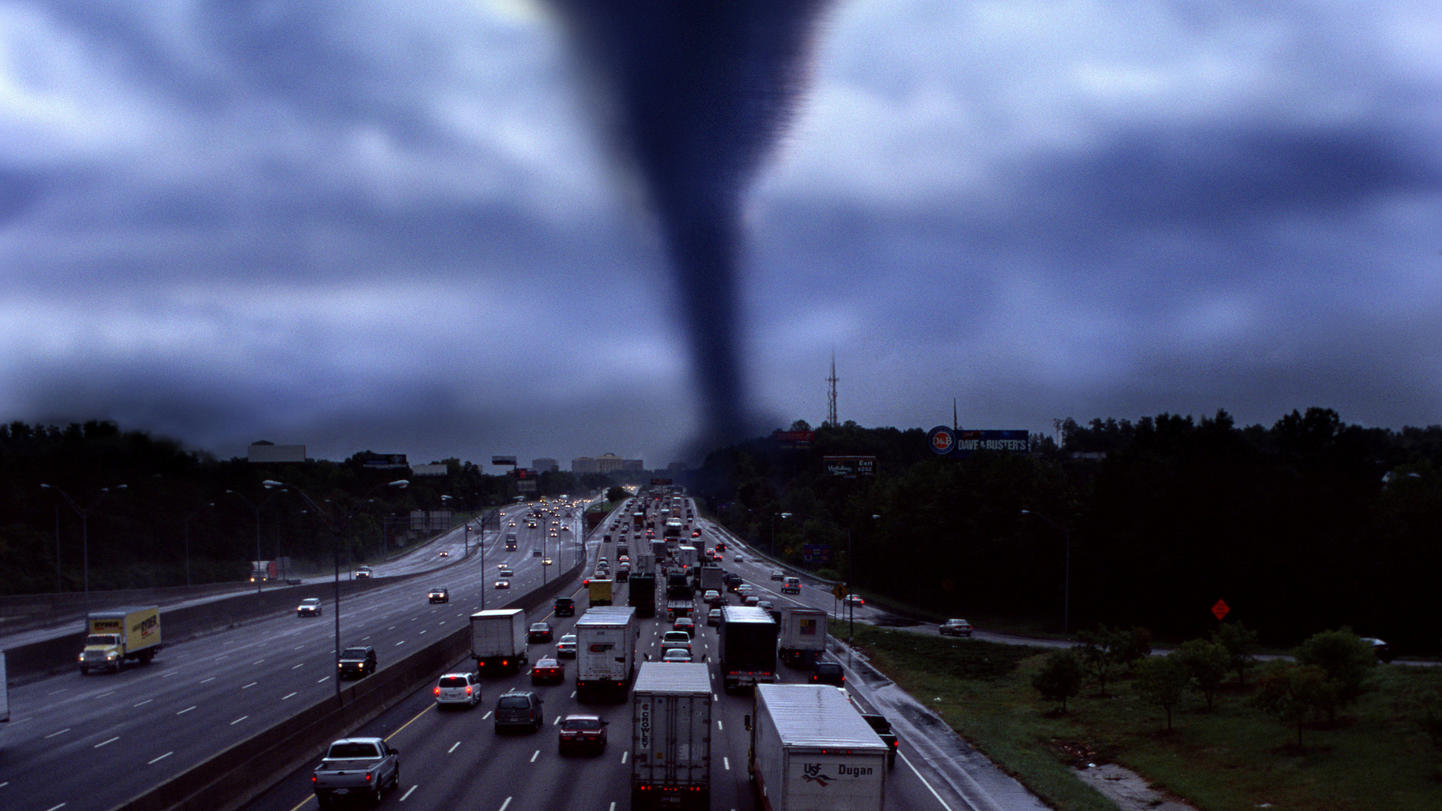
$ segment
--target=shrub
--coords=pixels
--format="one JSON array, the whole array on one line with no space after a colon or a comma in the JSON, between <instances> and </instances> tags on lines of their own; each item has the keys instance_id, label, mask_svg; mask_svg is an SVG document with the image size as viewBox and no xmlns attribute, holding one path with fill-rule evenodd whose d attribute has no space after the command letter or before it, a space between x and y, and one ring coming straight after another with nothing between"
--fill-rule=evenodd
<instances>
[{"instance_id":1,"label":"shrub","mask_svg":"<svg viewBox=\"0 0 1442 811\"><path fill-rule=\"evenodd\" d=\"M1083 678L1082 666L1075 652L1069 649L1055 650L1048 655L1041 670L1032 679L1031 684L1045 699L1059 702L1061 712L1066 713L1066 701L1079 693Z\"/></svg>"},{"instance_id":2,"label":"shrub","mask_svg":"<svg viewBox=\"0 0 1442 811\"><path fill-rule=\"evenodd\" d=\"M1199 639L1188 641L1178 648L1176 653L1187 668L1191 681L1205 698L1208 711L1213 710L1215 696L1229 668L1231 661L1227 650L1221 645L1212 641Z\"/></svg>"},{"instance_id":3,"label":"shrub","mask_svg":"<svg viewBox=\"0 0 1442 811\"><path fill-rule=\"evenodd\" d=\"M1300 749L1303 745L1303 727L1308 719L1319 715L1335 704L1334 688L1329 682L1323 669L1317 666L1285 662L1273 662L1264 670L1259 681L1255 704L1263 711L1289 725L1294 725L1297 731L1297 744Z\"/></svg>"},{"instance_id":4,"label":"shrub","mask_svg":"<svg viewBox=\"0 0 1442 811\"><path fill-rule=\"evenodd\" d=\"M1239 686L1246 687L1245 674L1247 669L1255 660L1258 638L1257 632L1240 623L1225 623L1220 626L1213 636L1213 641L1222 646L1226 651L1229 658L1230 669L1237 673Z\"/></svg>"},{"instance_id":5,"label":"shrub","mask_svg":"<svg viewBox=\"0 0 1442 811\"><path fill-rule=\"evenodd\" d=\"M1322 670L1333 691L1334 701L1328 709L1329 719L1335 721L1338 708L1354 702L1364 692L1366 679L1377 661L1371 646L1365 643L1350 630L1344 629L1320 632L1307 639L1295 652L1296 662L1306 665L1314 665Z\"/></svg>"}]
</instances>

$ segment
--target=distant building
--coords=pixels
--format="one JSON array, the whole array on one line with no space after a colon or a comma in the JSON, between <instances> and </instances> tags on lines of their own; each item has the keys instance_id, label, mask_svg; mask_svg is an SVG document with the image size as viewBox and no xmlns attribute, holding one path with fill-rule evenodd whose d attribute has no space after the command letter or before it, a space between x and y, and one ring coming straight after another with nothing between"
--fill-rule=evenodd
<instances>
[{"instance_id":1,"label":"distant building","mask_svg":"<svg viewBox=\"0 0 1442 811\"><path fill-rule=\"evenodd\" d=\"M261 464L286 463L303 463L307 461L305 445L279 445L266 441L260 441L249 445L247 458L250 463Z\"/></svg>"},{"instance_id":2,"label":"distant building","mask_svg":"<svg viewBox=\"0 0 1442 811\"><path fill-rule=\"evenodd\" d=\"M367 451L356 454L356 457L366 469L409 469L406 454L382 454Z\"/></svg>"},{"instance_id":3,"label":"distant building","mask_svg":"<svg viewBox=\"0 0 1442 811\"><path fill-rule=\"evenodd\" d=\"M539 473L556 472L559 470L559 465L557 460L553 458L537 458L533 460L532 469Z\"/></svg>"},{"instance_id":4,"label":"distant building","mask_svg":"<svg viewBox=\"0 0 1442 811\"><path fill-rule=\"evenodd\" d=\"M644 461L640 459L624 459L613 453L608 452L599 457L579 457L572 460L572 472L577 474L594 473L608 474L623 471L639 471L644 470Z\"/></svg>"},{"instance_id":5,"label":"distant building","mask_svg":"<svg viewBox=\"0 0 1442 811\"><path fill-rule=\"evenodd\" d=\"M449 469L447 465L442 463L435 463L411 466L411 472L416 477L446 477L449 473Z\"/></svg>"}]
</instances>

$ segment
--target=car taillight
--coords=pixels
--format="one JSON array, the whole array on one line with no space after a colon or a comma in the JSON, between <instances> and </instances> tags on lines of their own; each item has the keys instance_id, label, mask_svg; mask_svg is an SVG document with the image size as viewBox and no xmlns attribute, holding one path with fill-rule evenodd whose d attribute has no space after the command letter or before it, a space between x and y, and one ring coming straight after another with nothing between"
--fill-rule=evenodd
<instances>
[{"instance_id":1,"label":"car taillight","mask_svg":"<svg viewBox=\"0 0 1442 811\"><path fill-rule=\"evenodd\" d=\"M364 777L365 782L367 783L371 782L372 778L372 775L368 772Z\"/></svg>"},{"instance_id":2,"label":"car taillight","mask_svg":"<svg viewBox=\"0 0 1442 811\"><path fill-rule=\"evenodd\" d=\"M441 692L441 688L438 686L434 688L434 695L438 697L440 696Z\"/></svg>"},{"instance_id":3,"label":"car taillight","mask_svg":"<svg viewBox=\"0 0 1442 811\"><path fill-rule=\"evenodd\" d=\"M465 691L467 696L473 695L473 686L467 685Z\"/></svg>"}]
</instances>

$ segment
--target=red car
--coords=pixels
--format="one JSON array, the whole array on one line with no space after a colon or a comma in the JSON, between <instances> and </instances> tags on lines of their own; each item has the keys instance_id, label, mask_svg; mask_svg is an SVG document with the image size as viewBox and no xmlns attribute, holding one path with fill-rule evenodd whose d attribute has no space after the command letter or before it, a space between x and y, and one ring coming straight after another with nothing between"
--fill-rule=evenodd
<instances>
[{"instance_id":1,"label":"red car","mask_svg":"<svg viewBox=\"0 0 1442 811\"><path fill-rule=\"evenodd\" d=\"M607 738L606 729L607 722L594 715L569 714L563 717L559 727L558 751L564 754L570 750L588 749L596 753L604 752Z\"/></svg>"},{"instance_id":2,"label":"red car","mask_svg":"<svg viewBox=\"0 0 1442 811\"><path fill-rule=\"evenodd\" d=\"M558 684L564 681L564 666L556 659L549 657L545 657L538 660L531 670L531 680L533 684Z\"/></svg>"}]
</instances>

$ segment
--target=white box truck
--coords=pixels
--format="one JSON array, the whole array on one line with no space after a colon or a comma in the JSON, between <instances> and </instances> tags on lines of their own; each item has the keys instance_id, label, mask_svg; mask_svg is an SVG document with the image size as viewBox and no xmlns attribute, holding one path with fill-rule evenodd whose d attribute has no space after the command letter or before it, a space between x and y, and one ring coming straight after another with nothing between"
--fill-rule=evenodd
<instances>
[{"instance_id":1,"label":"white box truck","mask_svg":"<svg viewBox=\"0 0 1442 811\"><path fill-rule=\"evenodd\" d=\"M659 806L709 808L710 782L712 695L708 666L702 663L674 663L646 662L641 665L633 690L631 804L632 810Z\"/></svg>"},{"instance_id":2,"label":"white box truck","mask_svg":"<svg viewBox=\"0 0 1442 811\"><path fill-rule=\"evenodd\" d=\"M782 606L778 642L778 652L782 661L790 666L805 669L814 668L815 662L825 652L827 636L827 613L822 609L799 606Z\"/></svg>"},{"instance_id":3,"label":"white box truck","mask_svg":"<svg viewBox=\"0 0 1442 811\"><path fill-rule=\"evenodd\" d=\"M488 609L470 615L471 643L471 656L476 662L477 671L482 674L503 671L517 671L527 662L528 628L524 610L513 609Z\"/></svg>"},{"instance_id":4,"label":"white box truck","mask_svg":"<svg viewBox=\"0 0 1442 811\"><path fill-rule=\"evenodd\" d=\"M758 806L776 811L881 811L884 806L888 748L840 689L828 685L758 684L755 693L754 715L746 718L751 737L747 764L758 799Z\"/></svg>"},{"instance_id":5,"label":"white box truck","mask_svg":"<svg viewBox=\"0 0 1442 811\"><path fill-rule=\"evenodd\" d=\"M589 701L607 694L623 699L635 674L637 626L635 618L635 608L630 606L602 606L588 609L575 623L574 630L577 637L576 686L578 700Z\"/></svg>"}]
</instances>

